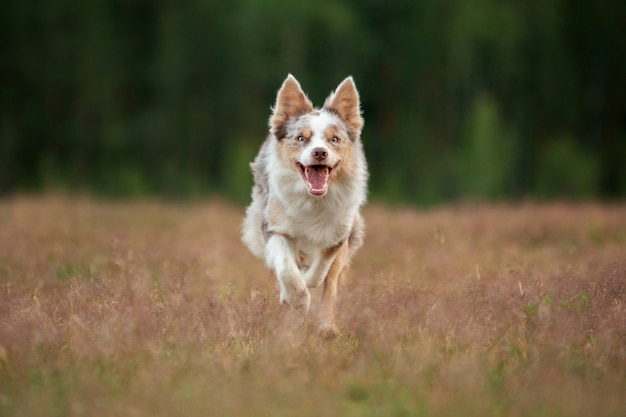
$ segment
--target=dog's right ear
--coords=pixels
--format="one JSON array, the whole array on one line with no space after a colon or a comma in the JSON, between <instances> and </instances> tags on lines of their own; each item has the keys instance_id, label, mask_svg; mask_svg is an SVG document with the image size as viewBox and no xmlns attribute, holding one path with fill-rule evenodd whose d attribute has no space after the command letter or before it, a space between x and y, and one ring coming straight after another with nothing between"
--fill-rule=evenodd
<instances>
[{"instance_id":1,"label":"dog's right ear","mask_svg":"<svg viewBox=\"0 0 626 417\"><path fill-rule=\"evenodd\" d=\"M273 113L270 119L270 128L278 140L286 137L286 126L290 118L296 115L306 113L313 110L313 105L302 90L297 80L289 73L277 94L276 103L273 109Z\"/></svg>"}]
</instances>

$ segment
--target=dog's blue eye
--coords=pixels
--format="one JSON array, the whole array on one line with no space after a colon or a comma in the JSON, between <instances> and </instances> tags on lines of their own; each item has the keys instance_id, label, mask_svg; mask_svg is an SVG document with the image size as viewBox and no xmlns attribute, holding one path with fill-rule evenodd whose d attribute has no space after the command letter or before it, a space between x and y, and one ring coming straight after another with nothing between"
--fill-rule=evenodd
<instances>
[{"instance_id":1,"label":"dog's blue eye","mask_svg":"<svg viewBox=\"0 0 626 417\"><path fill-rule=\"evenodd\" d=\"M334 136L330 139L332 140L330 141L334 143L339 141L338 137Z\"/></svg>"},{"instance_id":2,"label":"dog's blue eye","mask_svg":"<svg viewBox=\"0 0 626 417\"><path fill-rule=\"evenodd\" d=\"M300 135L297 138L298 141L300 142L304 142L305 140L304 136Z\"/></svg>"}]
</instances>

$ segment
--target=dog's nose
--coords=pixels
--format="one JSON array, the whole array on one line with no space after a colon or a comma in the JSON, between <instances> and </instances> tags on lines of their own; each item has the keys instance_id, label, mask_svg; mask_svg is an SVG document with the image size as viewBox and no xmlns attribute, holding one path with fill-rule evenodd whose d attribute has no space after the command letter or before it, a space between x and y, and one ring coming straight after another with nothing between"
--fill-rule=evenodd
<instances>
[{"instance_id":1,"label":"dog's nose","mask_svg":"<svg viewBox=\"0 0 626 417\"><path fill-rule=\"evenodd\" d=\"M326 149L317 147L319 148L314 148L312 151L312 157L318 161L322 161L326 159L328 155L328 153Z\"/></svg>"}]
</instances>

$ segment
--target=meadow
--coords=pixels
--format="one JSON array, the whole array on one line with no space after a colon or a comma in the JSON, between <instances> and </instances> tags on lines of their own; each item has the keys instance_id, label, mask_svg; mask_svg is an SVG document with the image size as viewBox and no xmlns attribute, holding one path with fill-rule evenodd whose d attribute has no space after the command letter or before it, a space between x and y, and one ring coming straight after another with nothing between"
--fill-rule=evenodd
<instances>
[{"instance_id":1,"label":"meadow","mask_svg":"<svg viewBox=\"0 0 626 417\"><path fill-rule=\"evenodd\" d=\"M363 210L368 229L364 246L355 257L348 278L340 284L337 314L341 334L331 341L318 337L316 311L320 291L313 291L313 308L305 318L280 305L274 278L261 261L250 255L239 239L243 208L219 201L178 203L155 201L114 202L82 197L48 196L18 196L0 200L0 415L7 416L559 416L623 416L626 409L626 204L585 203L462 204L431 209L393 208L373 203Z\"/></svg>"}]
</instances>

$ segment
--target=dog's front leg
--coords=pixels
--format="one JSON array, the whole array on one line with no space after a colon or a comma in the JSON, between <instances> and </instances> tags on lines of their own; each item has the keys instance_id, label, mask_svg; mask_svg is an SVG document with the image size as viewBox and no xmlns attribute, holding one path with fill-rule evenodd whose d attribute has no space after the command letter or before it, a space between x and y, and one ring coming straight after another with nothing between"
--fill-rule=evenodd
<instances>
[{"instance_id":1,"label":"dog's front leg","mask_svg":"<svg viewBox=\"0 0 626 417\"><path fill-rule=\"evenodd\" d=\"M313 258L313 262L303 274L303 279L308 288L317 288L323 283L332 262L334 258L335 254L320 253L316 253Z\"/></svg>"},{"instance_id":2,"label":"dog's front leg","mask_svg":"<svg viewBox=\"0 0 626 417\"><path fill-rule=\"evenodd\" d=\"M316 288L323 283L335 258L340 250L344 246L345 240L343 240L336 245L315 253L312 263L303 275L303 278L308 288Z\"/></svg>"},{"instance_id":3,"label":"dog's front leg","mask_svg":"<svg viewBox=\"0 0 626 417\"><path fill-rule=\"evenodd\" d=\"M265 251L265 256L267 265L274 270L280 287L280 302L287 304L298 310L308 311L310 303L310 296L305 283L300 274L296 261L297 255L294 242L287 237L279 234L272 234L266 242Z\"/></svg>"}]
</instances>

